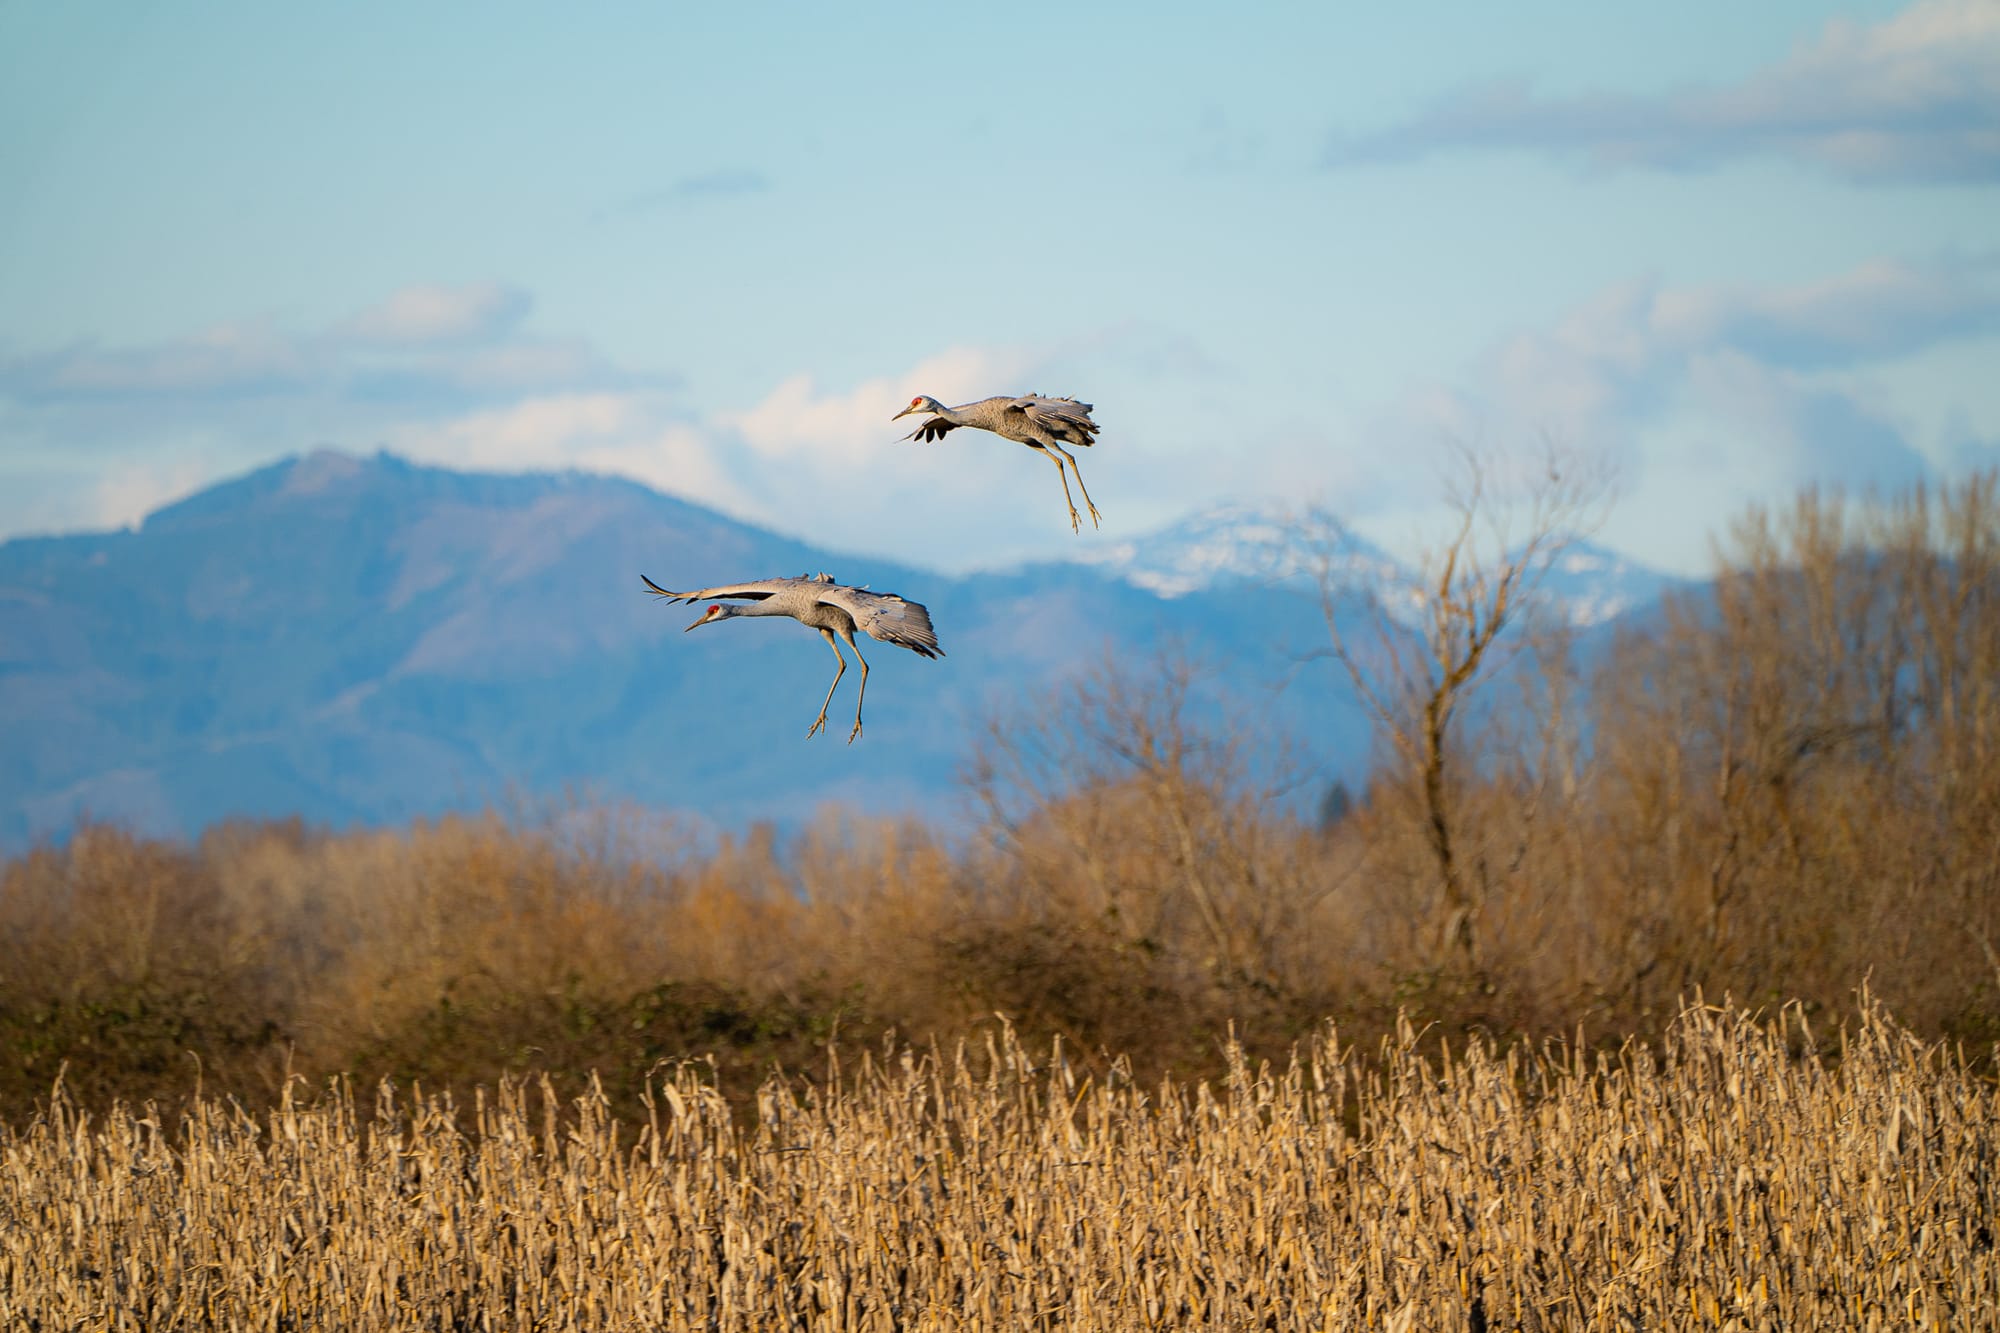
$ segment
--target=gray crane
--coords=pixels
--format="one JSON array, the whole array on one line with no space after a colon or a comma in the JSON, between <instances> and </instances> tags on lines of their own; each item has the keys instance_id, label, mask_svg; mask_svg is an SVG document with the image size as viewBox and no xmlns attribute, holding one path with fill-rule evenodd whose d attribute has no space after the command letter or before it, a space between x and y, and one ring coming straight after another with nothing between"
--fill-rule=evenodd
<instances>
[{"instance_id":1,"label":"gray crane","mask_svg":"<svg viewBox=\"0 0 2000 1333\"><path fill-rule=\"evenodd\" d=\"M891 421L916 411L933 414L906 438L932 443L960 425L984 429L1043 452L1057 465L1074 531L1080 531L1080 517L1071 498L1063 463L1074 473L1096 528L1102 518L1090 499L1074 457L1060 446L1091 446L1099 427L1090 417L1093 406L1070 398L1053 398L1036 394L1017 397L991 397L949 409L930 396L919 395Z\"/></svg>"},{"instance_id":2,"label":"gray crane","mask_svg":"<svg viewBox=\"0 0 2000 1333\"><path fill-rule=\"evenodd\" d=\"M862 708L869 669L852 636L857 628L880 641L904 647L930 660L943 656L925 607L896 595L838 584L824 571L818 575L770 579L685 592L667 591L642 574L642 579L650 592L671 602L693 602L712 598L745 599L750 605L712 604L684 632L725 619L764 616L788 616L819 632L841 663L807 738L825 729L828 706L847 665L835 637L844 640L861 666L862 675L850 745L862 732Z\"/></svg>"}]
</instances>

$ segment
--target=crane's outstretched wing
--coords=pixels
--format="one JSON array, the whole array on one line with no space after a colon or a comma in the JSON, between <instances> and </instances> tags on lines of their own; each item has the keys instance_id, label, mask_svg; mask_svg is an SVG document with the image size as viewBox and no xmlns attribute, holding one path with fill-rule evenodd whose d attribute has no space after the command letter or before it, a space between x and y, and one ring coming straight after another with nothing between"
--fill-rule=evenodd
<instances>
[{"instance_id":1,"label":"crane's outstretched wing","mask_svg":"<svg viewBox=\"0 0 2000 1333\"><path fill-rule=\"evenodd\" d=\"M907 648L926 658L943 657L926 608L921 604L907 601L899 596L839 585L820 588L818 600L847 612L853 619L857 628L878 640Z\"/></svg>"},{"instance_id":2,"label":"crane's outstretched wing","mask_svg":"<svg viewBox=\"0 0 2000 1333\"><path fill-rule=\"evenodd\" d=\"M1066 442L1087 446L1092 445L1099 426L1089 417L1094 406L1071 398L1053 398L1037 394L1020 397L1009 403L1006 410L1023 414L1031 424Z\"/></svg>"},{"instance_id":3,"label":"crane's outstretched wing","mask_svg":"<svg viewBox=\"0 0 2000 1333\"><path fill-rule=\"evenodd\" d=\"M751 600L765 600L794 586L822 582L814 579L771 579L683 592L675 592L664 589L642 574L642 580L651 592L672 602L690 602L707 599L736 598Z\"/></svg>"},{"instance_id":4,"label":"crane's outstretched wing","mask_svg":"<svg viewBox=\"0 0 2000 1333\"><path fill-rule=\"evenodd\" d=\"M956 428L956 423L951 422L940 416L933 416L921 424L909 435L902 438L909 440L919 440L923 442L934 442L942 438L947 433Z\"/></svg>"}]
</instances>

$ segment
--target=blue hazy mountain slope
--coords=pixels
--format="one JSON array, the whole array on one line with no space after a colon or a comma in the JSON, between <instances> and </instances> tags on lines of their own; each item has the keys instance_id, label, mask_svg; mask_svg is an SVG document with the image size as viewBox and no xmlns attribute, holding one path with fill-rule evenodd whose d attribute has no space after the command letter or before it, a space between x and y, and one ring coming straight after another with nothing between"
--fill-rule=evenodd
<instances>
[{"instance_id":1,"label":"blue hazy mountain slope","mask_svg":"<svg viewBox=\"0 0 2000 1333\"><path fill-rule=\"evenodd\" d=\"M989 715L1054 704L1066 677L1113 657L1143 663L1170 642L1211 664L1237 700L1334 769L1351 774L1365 751L1365 728L1331 671L1298 660L1325 640L1316 602L1283 589L1217 585L1167 600L1105 572L1064 563L959 579L816 549L631 483L593 475L476 475L324 451L271 466L154 513L138 530L18 540L0 546L0 843L59 833L83 814L189 834L222 817L293 815L336 824L391 821L509 798L577 793L700 812L723 822L804 817L822 800L939 812L951 801L952 780ZM642 596L640 572L674 588L820 569L928 604L949 657L936 663L864 639L872 666L865 737L855 745L804 736L835 665L817 638L785 622L742 621L681 636L698 611ZM829 716L851 710L859 673L850 669Z\"/></svg>"}]
</instances>

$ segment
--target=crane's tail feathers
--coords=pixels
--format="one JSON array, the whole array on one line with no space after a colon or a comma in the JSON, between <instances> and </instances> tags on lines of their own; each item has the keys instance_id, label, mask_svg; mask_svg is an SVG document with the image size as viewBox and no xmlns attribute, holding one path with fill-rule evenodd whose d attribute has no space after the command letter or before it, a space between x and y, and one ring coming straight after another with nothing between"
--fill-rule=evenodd
<instances>
[{"instance_id":1,"label":"crane's tail feathers","mask_svg":"<svg viewBox=\"0 0 2000 1333\"><path fill-rule=\"evenodd\" d=\"M860 590L843 590L842 594L827 599L848 612L853 618L857 629L878 641L905 648L927 658L942 657L943 653L925 607L892 594L871 593Z\"/></svg>"},{"instance_id":2,"label":"crane's tail feathers","mask_svg":"<svg viewBox=\"0 0 2000 1333\"><path fill-rule=\"evenodd\" d=\"M1099 426L1089 416L1094 406L1071 398L1051 398L1037 394L1018 400L1027 417L1065 443L1087 447L1092 445Z\"/></svg>"},{"instance_id":3,"label":"crane's tail feathers","mask_svg":"<svg viewBox=\"0 0 2000 1333\"><path fill-rule=\"evenodd\" d=\"M894 646L903 647L927 659L941 658L945 655L926 617L918 618L906 616L901 624L884 623L879 619L874 619L874 623L859 624L860 628L871 637Z\"/></svg>"}]
</instances>

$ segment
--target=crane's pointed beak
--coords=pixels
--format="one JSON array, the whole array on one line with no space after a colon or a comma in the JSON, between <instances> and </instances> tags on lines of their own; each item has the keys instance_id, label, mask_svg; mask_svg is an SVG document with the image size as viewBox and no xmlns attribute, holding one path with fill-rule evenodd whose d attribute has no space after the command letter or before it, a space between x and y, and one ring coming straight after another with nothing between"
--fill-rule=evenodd
<instances>
[{"instance_id":1,"label":"crane's pointed beak","mask_svg":"<svg viewBox=\"0 0 2000 1333\"><path fill-rule=\"evenodd\" d=\"M892 422L910 414L912 412L918 410L914 407L907 407L891 418Z\"/></svg>"},{"instance_id":2,"label":"crane's pointed beak","mask_svg":"<svg viewBox=\"0 0 2000 1333\"><path fill-rule=\"evenodd\" d=\"M709 622L713 618L704 612L704 615L686 627L683 632L688 632Z\"/></svg>"}]
</instances>

